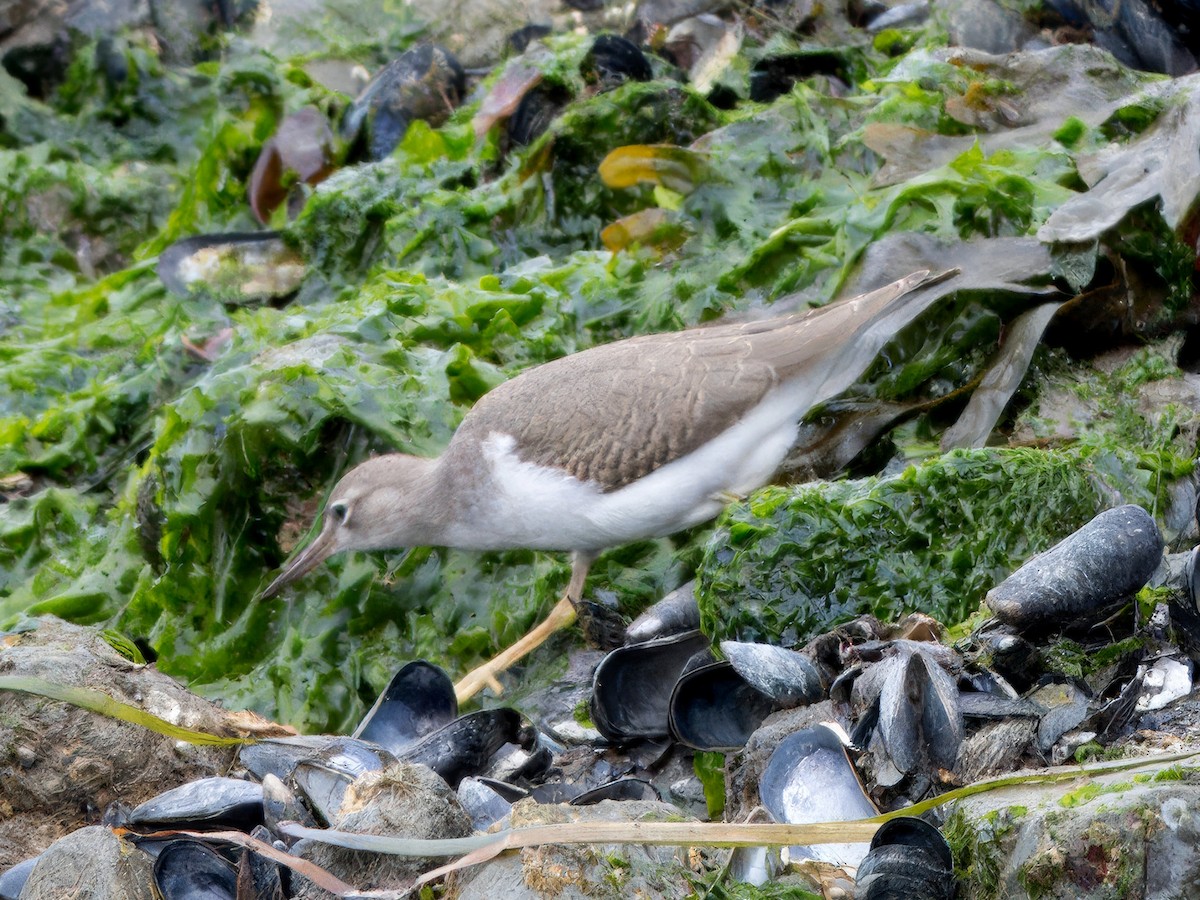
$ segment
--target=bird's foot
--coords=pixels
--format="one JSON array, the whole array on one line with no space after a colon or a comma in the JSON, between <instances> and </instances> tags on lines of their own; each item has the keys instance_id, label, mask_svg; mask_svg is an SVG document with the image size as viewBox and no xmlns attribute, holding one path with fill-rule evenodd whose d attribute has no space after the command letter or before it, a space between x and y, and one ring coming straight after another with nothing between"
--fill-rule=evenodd
<instances>
[{"instance_id":1,"label":"bird's foot","mask_svg":"<svg viewBox=\"0 0 1200 900\"><path fill-rule=\"evenodd\" d=\"M610 650L625 644L627 622L614 607L586 600L580 600L573 603L584 638L590 647L602 650Z\"/></svg>"},{"instance_id":2,"label":"bird's foot","mask_svg":"<svg viewBox=\"0 0 1200 900\"><path fill-rule=\"evenodd\" d=\"M473 697L485 687L489 687L498 695L503 693L503 687L496 677L542 644L554 633L572 624L576 618L576 609L569 597L564 596L554 608L546 619L515 643L484 664L472 670L455 685L456 698L460 704Z\"/></svg>"}]
</instances>

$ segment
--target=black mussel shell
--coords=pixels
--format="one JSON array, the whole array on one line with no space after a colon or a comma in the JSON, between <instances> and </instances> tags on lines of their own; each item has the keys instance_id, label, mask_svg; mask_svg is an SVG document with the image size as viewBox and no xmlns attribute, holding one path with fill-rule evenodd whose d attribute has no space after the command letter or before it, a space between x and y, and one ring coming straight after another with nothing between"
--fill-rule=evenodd
<instances>
[{"instance_id":1,"label":"black mussel shell","mask_svg":"<svg viewBox=\"0 0 1200 900\"><path fill-rule=\"evenodd\" d=\"M453 684L444 671L422 659L408 663L399 669L354 732L353 737L372 742L396 754L410 744L454 720L459 712Z\"/></svg>"},{"instance_id":2,"label":"black mussel shell","mask_svg":"<svg viewBox=\"0 0 1200 900\"><path fill-rule=\"evenodd\" d=\"M314 760L345 773L352 779L368 771L379 771L396 762L396 757L388 751L378 746L356 738L343 736L315 735L279 738L268 738L243 746L239 752L239 762L252 774L261 780L268 772L285 781L290 777L299 763Z\"/></svg>"},{"instance_id":3,"label":"black mussel shell","mask_svg":"<svg viewBox=\"0 0 1200 900\"><path fill-rule=\"evenodd\" d=\"M825 690L820 673L808 657L796 651L770 644L730 641L721 641L720 650L740 675L757 690L785 708L817 702L825 698Z\"/></svg>"},{"instance_id":4,"label":"black mussel shell","mask_svg":"<svg viewBox=\"0 0 1200 900\"><path fill-rule=\"evenodd\" d=\"M820 50L762 58L755 64L750 72L749 87L750 96L753 101L768 103L791 90L796 81L822 74L835 76L844 81L851 80L846 72L845 59L837 53Z\"/></svg>"},{"instance_id":5,"label":"black mussel shell","mask_svg":"<svg viewBox=\"0 0 1200 900\"><path fill-rule=\"evenodd\" d=\"M700 626L700 614L695 595L695 581L690 581L671 592L648 608L626 628L626 641L631 644L697 630Z\"/></svg>"},{"instance_id":6,"label":"black mussel shell","mask_svg":"<svg viewBox=\"0 0 1200 900\"><path fill-rule=\"evenodd\" d=\"M621 778L580 793L569 801L570 805L577 806L593 805L605 800L627 801L646 800L661 801L662 797L658 791L650 782L636 778Z\"/></svg>"},{"instance_id":7,"label":"black mussel shell","mask_svg":"<svg viewBox=\"0 0 1200 900\"><path fill-rule=\"evenodd\" d=\"M352 141L364 132L368 155L373 160L386 159L401 140L412 120L421 119L435 127L442 124L461 100L465 92L466 76L462 66L450 51L434 44L422 44L405 52L379 71L365 87L347 111L342 124L343 136Z\"/></svg>"},{"instance_id":8,"label":"black mussel shell","mask_svg":"<svg viewBox=\"0 0 1200 900\"><path fill-rule=\"evenodd\" d=\"M832 729L824 725L817 725L792 734L783 739L772 754L759 782L759 795L763 806L778 823L795 824L853 820L875 816L879 813L864 791L842 741ZM832 844L788 848L791 861L809 858L843 864L857 864L870 848L864 843L837 845Z\"/></svg>"},{"instance_id":9,"label":"black mussel shell","mask_svg":"<svg viewBox=\"0 0 1200 900\"><path fill-rule=\"evenodd\" d=\"M526 146L532 143L546 131L554 119L570 101L570 92L558 86L543 84L527 92L523 97L507 121L506 126L510 141L516 146Z\"/></svg>"},{"instance_id":10,"label":"black mussel shell","mask_svg":"<svg viewBox=\"0 0 1200 900\"><path fill-rule=\"evenodd\" d=\"M741 749L766 717L778 707L774 702L746 682L729 661L720 661L695 668L680 676L670 698L669 725L672 736L685 745L703 751L731 751Z\"/></svg>"},{"instance_id":11,"label":"black mussel shell","mask_svg":"<svg viewBox=\"0 0 1200 900\"><path fill-rule=\"evenodd\" d=\"M190 823L210 825L219 824L247 829L263 823L263 791L260 783L220 776L214 776L197 780L169 790L139 805L128 814L127 824L136 828L159 825L186 825Z\"/></svg>"},{"instance_id":12,"label":"black mussel shell","mask_svg":"<svg viewBox=\"0 0 1200 900\"><path fill-rule=\"evenodd\" d=\"M610 33L597 36L581 67L586 82L598 84L603 89L610 89L628 80L649 81L653 76L649 61L637 46L625 38Z\"/></svg>"},{"instance_id":13,"label":"black mussel shell","mask_svg":"<svg viewBox=\"0 0 1200 900\"><path fill-rule=\"evenodd\" d=\"M986 603L1000 621L1021 629L1031 629L1055 626L1066 627L1082 619L1089 620L1115 604L1131 597L1146 584L1161 562L1164 543L1155 520L1140 506L1125 505L1102 512L1081 528L1050 549L1032 558L987 594Z\"/></svg>"},{"instance_id":14,"label":"black mussel shell","mask_svg":"<svg viewBox=\"0 0 1200 900\"><path fill-rule=\"evenodd\" d=\"M462 716L407 747L398 758L428 766L454 789L465 776L481 773L495 753L506 744L519 742L520 715L510 707L479 711Z\"/></svg>"},{"instance_id":15,"label":"black mussel shell","mask_svg":"<svg viewBox=\"0 0 1200 900\"><path fill-rule=\"evenodd\" d=\"M875 668L887 671L878 700L878 729L891 761L901 773L912 774L930 763L943 768L952 768L964 735L963 717L958 701L959 694L954 680L929 654L920 650L905 650L878 663Z\"/></svg>"},{"instance_id":16,"label":"black mussel shell","mask_svg":"<svg viewBox=\"0 0 1200 900\"><path fill-rule=\"evenodd\" d=\"M153 866L155 884L164 900L237 900L237 874L235 868L218 853L199 841L181 839L169 843L161 848Z\"/></svg>"},{"instance_id":17,"label":"black mussel shell","mask_svg":"<svg viewBox=\"0 0 1200 900\"><path fill-rule=\"evenodd\" d=\"M858 868L856 875L856 896L862 900L887 900L892 897L908 900L952 900L956 889L951 850L945 839L937 829L920 819L912 817L902 817L886 822L878 831L870 844L870 850Z\"/></svg>"},{"instance_id":18,"label":"black mussel shell","mask_svg":"<svg viewBox=\"0 0 1200 900\"><path fill-rule=\"evenodd\" d=\"M592 720L605 738L615 742L627 742L643 738L656 739L669 735L668 719L672 690L680 674L692 656L707 649L709 641L697 631L619 648L609 653L597 667L594 674L591 707Z\"/></svg>"},{"instance_id":19,"label":"black mussel shell","mask_svg":"<svg viewBox=\"0 0 1200 900\"><path fill-rule=\"evenodd\" d=\"M548 36L554 31L549 25L537 23L531 23L510 33L506 41L508 48L515 54L522 54L532 42Z\"/></svg>"},{"instance_id":20,"label":"black mussel shell","mask_svg":"<svg viewBox=\"0 0 1200 900\"><path fill-rule=\"evenodd\" d=\"M202 235L180 240L167 247L158 258L156 272L168 290L179 296L209 296L226 303L236 304L282 298L296 291L306 274L306 266L298 254L284 243L277 232Z\"/></svg>"}]
</instances>

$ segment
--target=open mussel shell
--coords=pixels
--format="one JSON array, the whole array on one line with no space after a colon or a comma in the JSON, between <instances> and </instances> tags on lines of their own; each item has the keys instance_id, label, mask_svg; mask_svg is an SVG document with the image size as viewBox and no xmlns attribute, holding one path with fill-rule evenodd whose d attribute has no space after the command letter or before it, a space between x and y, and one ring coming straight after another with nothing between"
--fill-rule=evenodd
<instances>
[{"instance_id":1,"label":"open mussel shell","mask_svg":"<svg viewBox=\"0 0 1200 900\"><path fill-rule=\"evenodd\" d=\"M708 648L708 641L698 630L619 648L609 653L597 667L594 674L591 707L592 720L605 738L618 743L642 739L659 739L669 735L668 719L673 687L690 659Z\"/></svg>"},{"instance_id":2,"label":"open mussel shell","mask_svg":"<svg viewBox=\"0 0 1200 900\"><path fill-rule=\"evenodd\" d=\"M422 659L408 663L399 669L354 732L353 737L375 743L397 755L410 744L454 720L459 712L453 684L444 671Z\"/></svg>"},{"instance_id":3,"label":"open mussel shell","mask_svg":"<svg viewBox=\"0 0 1200 900\"><path fill-rule=\"evenodd\" d=\"M458 718L405 748L398 758L411 762L426 765L445 780L452 788L456 788L464 777L481 773L493 755L506 744L518 743L521 727L519 714L510 707L474 712Z\"/></svg>"},{"instance_id":4,"label":"open mussel shell","mask_svg":"<svg viewBox=\"0 0 1200 900\"><path fill-rule=\"evenodd\" d=\"M840 737L830 726L818 725L794 733L783 739L772 754L760 780L759 794L762 805L778 823L805 824L863 819L877 815L878 811L865 793ZM869 850L867 843L851 843L788 847L789 860L813 859L845 866L856 866Z\"/></svg>"},{"instance_id":5,"label":"open mussel shell","mask_svg":"<svg viewBox=\"0 0 1200 900\"><path fill-rule=\"evenodd\" d=\"M786 648L762 643L723 641L719 644L721 651L741 677L758 691L785 708L817 702L825 697L825 688L816 666L803 654Z\"/></svg>"},{"instance_id":6,"label":"open mussel shell","mask_svg":"<svg viewBox=\"0 0 1200 900\"><path fill-rule=\"evenodd\" d=\"M259 783L224 776L214 776L197 780L169 790L139 805L128 814L125 824L134 827L195 824L212 825L219 824L248 829L263 822L263 788Z\"/></svg>"},{"instance_id":7,"label":"open mussel shell","mask_svg":"<svg viewBox=\"0 0 1200 900\"><path fill-rule=\"evenodd\" d=\"M402 139L412 121L420 118L435 127L444 123L465 94L466 74L452 52L438 45L423 44L406 51L378 72L365 87L346 112L342 125L343 136L352 143L363 140L370 160L386 159Z\"/></svg>"},{"instance_id":8,"label":"open mussel shell","mask_svg":"<svg viewBox=\"0 0 1200 900\"><path fill-rule=\"evenodd\" d=\"M181 297L204 296L232 304L248 303L284 297L296 291L306 274L306 266L298 254L284 243L277 232L204 235L183 239L167 247L158 258L157 273L168 290Z\"/></svg>"},{"instance_id":9,"label":"open mussel shell","mask_svg":"<svg viewBox=\"0 0 1200 900\"><path fill-rule=\"evenodd\" d=\"M1161 562L1164 544L1162 536L1153 518L1138 505L1123 505L1103 512L1052 548L1032 558L987 594L986 603L1000 621L1021 629L1070 626L1081 619L1090 620L1114 604L1131 597L1146 584Z\"/></svg>"},{"instance_id":10,"label":"open mussel shell","mask_svg":"<svg viewBox=\"0 0 1200 900\"><path fill-rule=\"evenodd\" d=\"M773 701L750 685L735 669L729 661L719 661L690 670L680 676L670 698L669 725L672 736L681 743L701 751L732 751L742 748L762 722L777 706Z\"/></svg>"},{"instance_id":11,"label":"open mussel shell","mask_svg":"<svg viewBox=\"0 0 1200 900\"><path fill-rule=\"evenodd\" d=\"M889 900L894 897L909 900L952 900L956 889L951 849L945 839L937 829L919 818L901 817L889 821L880 827L870 845L870 850L859 866L856 875L856 897L860 900Z\"/></svg>"},{"instance_id":12,"label":"open mussel shell","mask_svg":"<svg viewBox=\"0 0 1200 900\"><path fill-rule=\"evenodd\" d=\"M236 900L238 895L237 872L231 863L207 845L195 840L181 839L170 842L161 848L154 863L153 874L155 885L164 900Z\"/></svg>"}]
</instances>

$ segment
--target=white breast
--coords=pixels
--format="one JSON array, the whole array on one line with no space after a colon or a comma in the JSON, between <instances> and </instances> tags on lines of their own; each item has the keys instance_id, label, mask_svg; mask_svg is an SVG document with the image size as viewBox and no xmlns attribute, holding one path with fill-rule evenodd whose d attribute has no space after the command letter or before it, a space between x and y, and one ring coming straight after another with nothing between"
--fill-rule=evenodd
<instances>
[{"instance_id":1,"label":"white breast","mask_svg":"<svg viewBox=\"0 0 1200 900\"><path fill-rule=\"evenodd\" d=\"M618 490L606 494L594 483L580 481L559 470L521 461L514 452L514 437L494 431L483 445L484 456L491 468L493 499L474 521L456 523L446 543L485 549L519 546L551 550L601 549L644 538L670 534L715 517L727 503L730 495L742 496L766 483L778 468L797 437L797 401L793 392L777 391L769 395L750 415L691 453Z\"/></svg>"}]
</instances>

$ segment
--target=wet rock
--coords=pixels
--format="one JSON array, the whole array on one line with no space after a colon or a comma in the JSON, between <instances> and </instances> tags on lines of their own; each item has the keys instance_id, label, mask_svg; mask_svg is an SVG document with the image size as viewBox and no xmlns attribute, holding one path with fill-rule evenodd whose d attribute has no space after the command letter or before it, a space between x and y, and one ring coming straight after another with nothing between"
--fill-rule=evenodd
<instances>
[{"instance_id":1,"label":"wet rock","mask_svg":"<svg viewBox=\"0 0 1200 900\"><path fill-rule=\"evenodd\" d=\"M488 900L502 896L510 900L542 900L546 897L634 896L650 900L685 896L693 890L687 867L681 862L676 848L639 845L544 845L506 854L481 865L454 874L447 880L447 900ZM679 810L667 804L651 801L603 801L593 806L541 805L527 799L512 807L512 827L589 822L651 822L680 821Z\"/></svg>"},{"instance_id":2,"label":"wet rock","mask_svg":"<svg viewBox=\"0 0 1200 900\"><path fill-rule=\"evenodd\" d=\"M120 838L107 826L90 826L76 831L56 842L41 855L20 895L23 900L62 900L69 897L79 900L153 900L151 868L151 858Z\"/></svg>"},{"instance_id":3,"label":"wet rock","mask_svg":"<svg viewBox=\"0 0 1200 900\"><path fill-rule=\"evenodd\" d=\"M445 782L426 767L402 762L382 772L365 774L350 787L333 827L346 831L430 839L467 836L472 830L471 819ZM393 856L355 851L315 842L299 841L293 851L353 884L379 889L397 888L421 873L440 864L441 860ZM327 893L304 880L296 896L302 900L328 897Z\"/></svg>"},{"instance_id":4,"label":"wet rock","mask_svg":"<svg viewBox=\"0 0 1200 900\"><path fill-rule=\"evenodd\" d=\"M1155 780L1154 774L1167 768L1163 763L1137 774L1121 772L1065 783L1006 787L962 800L953 805L945 830L960 859L970 859L973 871L994 871L992 896L1054 898L1058 900L1096 900L1120 896L1186 900L1200 896L1200 786L1187 782ZM971 887L966 896L981 896L979 888Z\"/></svg>"},{"instance_id":5,"label":"wet rock","mask_svg":"<svg viewBox=\"0 0 1200 900\"><path fill-rule=\"evenodd\" d=\"M1105 511L1051 549L1031 559L987 594L986 602L998 619L1007 624L1024 629L1073 625L1081 617L1090 617L1131 596L1144 586L1160 563L1164 542L1155 522L1145 510L1133 505L1125 505Z\"/></svg>"},{"instance_id":6,"label":"wet rock","mask_svg":"<svg viewBox=\"0 0 1200 900\"><path fill-rule=\"evenodd\" d=\"M0 744L0 811L0 869L10 866L45 849L59 837L97 818L100 811L119 798L134 806L172 786L229 769L234 750L184 744L134 725L30 694L0 691L0 721L4 721L6 737ZM101 689L119 701L142 708L173 723L218 734L228 732L229 714L216 705L194 695L155 668L128 660L107 643L96 629L67 624L51 617L42 617L34 631L0 637L0 675L42 679L60 685Z\"/></svg>"}]
</instances>

